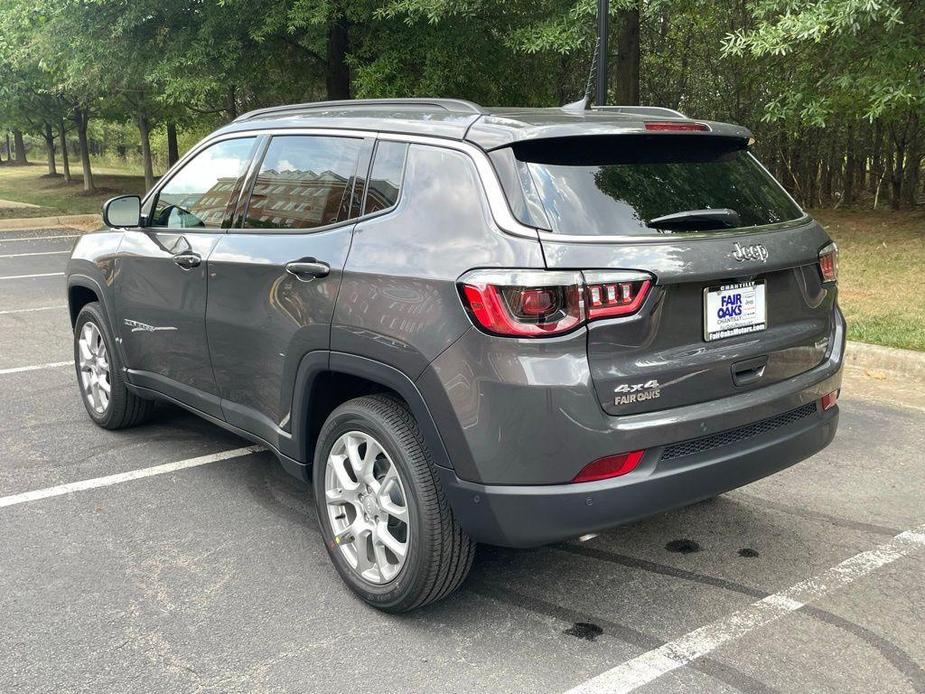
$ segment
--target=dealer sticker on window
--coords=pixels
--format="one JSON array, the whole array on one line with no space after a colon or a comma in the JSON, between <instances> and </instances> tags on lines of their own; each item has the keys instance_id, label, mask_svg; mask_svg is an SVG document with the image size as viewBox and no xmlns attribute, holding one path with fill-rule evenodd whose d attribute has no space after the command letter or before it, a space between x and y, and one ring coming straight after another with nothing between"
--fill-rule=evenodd
<instances>
[{"instance_id":1,"label":"dealer sticker on window","mask_svg":"<svg viewBox=\"0 0 925 694\"><path fill-rule=\"evenodd\" d=\"M766 286L764 281L758 282L747 282L704 289L704 336L706 341L710 341L760 331L766 328L767 315L766 304Z\"/></svg>"}]
</instances>

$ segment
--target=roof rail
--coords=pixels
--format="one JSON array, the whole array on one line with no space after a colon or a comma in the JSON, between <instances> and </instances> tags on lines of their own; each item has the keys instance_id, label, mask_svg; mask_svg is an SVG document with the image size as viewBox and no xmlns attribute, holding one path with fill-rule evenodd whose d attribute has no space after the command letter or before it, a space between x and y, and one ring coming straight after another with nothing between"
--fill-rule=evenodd
<instances>
[{"instance_id":1,"label":"roof rail","mask_svg":"<svg viewBox=\"0 0 925 694\"><path fill-rule=\"evenodd\" d=\"M672 117L677 118L687 118L687 116L677 110L663 107L647 106L592 106L592 110L620 113L634 114L642 116Z\"/></svg>"},{"instance_id":2,"label":"roof rail","mask_svg":"<svg viewBox=\"0 0 925 694\"><path fill-rule=\"evenodd\" d=\"M447 111L463 111L475 114L481 114L485 111L478 105L472 102L460 99L440 98L386 98L378 99L338 100L276 106L259 109L248 112L237 117L234 122L249 120L266 115L336 108L341 109L361 108L373 106L393 106L398 107L407 106L430 107Z\"/></svg>"}]
</instances>

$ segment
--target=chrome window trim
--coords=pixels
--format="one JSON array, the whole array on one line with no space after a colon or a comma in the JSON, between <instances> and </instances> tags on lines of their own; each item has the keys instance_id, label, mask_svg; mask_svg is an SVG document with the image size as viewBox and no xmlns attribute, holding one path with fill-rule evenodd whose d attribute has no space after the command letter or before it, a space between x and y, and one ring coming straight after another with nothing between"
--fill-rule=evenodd
<instances>
[{"instance_id":1,"label":"chrome window trim","mask_svg":"<svg viewBox=\"0 0 925 694\"><path fill-rule=\"evenodd\" d=\"M220 141L264 135L270 137L277 135L315 135L358 138L374 137L378 139L434 146L459 151L467 154L474 163L488 200L493 219L501 230L514 235L537 240L537 230L522 224L513 216L496 173L485 151L471 143L439 137L402 134L362 129L315 128L262 128L258 127L243 129L208 137L196 145L175 164L143 199L143 206L194 156L207 147ZM383 211L371 215L350 220L356 222L387 212Z\"/></svg>"},{"instance_id":2,"label":"chrome window trim","mask_svg":"<svg viewBox=\"0 0 925 694\"><path fill-rule=\"evenodd\" d=\"M303 127L281 128L262 128L258 126L207 137L196 145L173 166L142 200L143 209L153 194L157 193L186 162L205 148L223 140L251 137L282 135L322 135L353 138L374 137L378 139L434 146L462 152L473 161L489 203L490 211L495 223L502 231L516 236L540 241L595 244L619 242L644 243L674 243L680 239L719 238L790 229L809 223L813 220L781 185L785 193L803 214L797 219L766 225L708 232L686 232L682 234L658 235L575 235L559 234L526 226L514 217L498 177L486 151L469 142L434 136L395 133L364 129ZM748 151L749 156L779 185L763 165ZM357 217L350 222L363 221L367 217Z\"/></svg>"}]
</instances>

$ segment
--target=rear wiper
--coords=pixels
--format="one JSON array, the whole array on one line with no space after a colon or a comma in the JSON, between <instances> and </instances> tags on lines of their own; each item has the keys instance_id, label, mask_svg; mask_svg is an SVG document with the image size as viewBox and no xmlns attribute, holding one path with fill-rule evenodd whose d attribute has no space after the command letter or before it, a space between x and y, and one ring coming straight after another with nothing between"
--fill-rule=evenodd
<instances>
[{"instance_id":1,"label":"rear wiper","mask_svg":"<svg viewBox=\"0 0 925 694\"><path fill-rule=\"evenodd\" d=\"M646 221L646 227L684 231L710 230L720 228L736 228L742 225L739 215L735 210L727 208L691 210L674 213L654 218Z\"/></svg>"}]
</instances>

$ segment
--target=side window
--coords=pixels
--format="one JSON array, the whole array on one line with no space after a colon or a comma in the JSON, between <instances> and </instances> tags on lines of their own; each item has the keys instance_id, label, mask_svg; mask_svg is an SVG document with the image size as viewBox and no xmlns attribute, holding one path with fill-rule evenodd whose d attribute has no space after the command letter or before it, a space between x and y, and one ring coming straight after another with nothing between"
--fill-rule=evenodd
<instances>
[{"instance_id":1,"label":"side window","mask_svg":"<svg viewBox=\"0 0 925 694\"><path fill-rule=\"evenodd\" d=\"M358 138L314 136L276 136L271 140L253 188L246 214L245 227L271 229L309 229L348 219L353 181L363 140Z\"/></svg>"},{"instance_id":2,"label":"side window","mask_svg":"<svg viewBox=\"0 0 925 694\"><path fill-rule=\"evenodd\" d=\"M228 225L230 218L226 213L233 194L238 190L238 183L247 167L257 138L250 137L222 141L210 146L198 154L170 179L159 192L151 215L150 226L174 228L221 228Z\"/></svg>"},{"instance_id":3,"label":"side window","mask_svg":"<svg viewBox=\"0 0 925 694\"><path fill-rule=\"evenodd\" d=\"M379 141L376 149L374 161L367 186L367 190L363 214L369 214L389 208L397 202L401 184L408 145L406 143L387 141Z\"/></svg>"}]
</instances>

